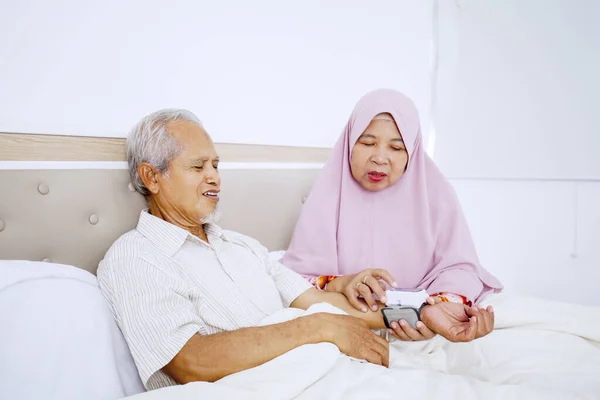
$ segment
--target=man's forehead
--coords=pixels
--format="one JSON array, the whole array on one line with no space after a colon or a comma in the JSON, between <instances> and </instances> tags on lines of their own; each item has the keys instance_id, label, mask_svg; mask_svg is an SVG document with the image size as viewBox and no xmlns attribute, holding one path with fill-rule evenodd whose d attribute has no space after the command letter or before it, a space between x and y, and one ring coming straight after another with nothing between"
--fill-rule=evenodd
<instances>
[{"instance_id":1,"label":"man's forehead","mask_svg":"<svg viewBox=\"0 0 600 400\"><path fill-rule=\"evenodd\" d=\"M170 134L179 139L185 139L190 140L197 139L201 139L205 140L210 138L208 134L202 126L194 122L190 121L172 121L165 125Z\"/></svg>"},{"instance_id":2,"label":"man's forehead","mask_svg":"<svg viewBox=\"0 0 600 400\"><path fill-rule=\"evenodd\" d=\"M193 122L185 121L175 121L166 126L170 133L184 148L183 153L188 159L196 159L217 158L218 156L212 140L203 127Z\"/></svg>"}]
</instances>

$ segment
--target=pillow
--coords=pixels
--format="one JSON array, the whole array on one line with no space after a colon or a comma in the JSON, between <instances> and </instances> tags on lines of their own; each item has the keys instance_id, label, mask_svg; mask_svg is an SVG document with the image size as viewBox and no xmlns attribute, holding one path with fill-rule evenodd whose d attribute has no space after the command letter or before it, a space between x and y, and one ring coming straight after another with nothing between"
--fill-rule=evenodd
<instances>
[{"instance_id":1,"label":"pillow","mask_svg":"<svg viewBox=\"0 0 600 400\"><path fill-rule=\"evenodd\" d=\"M97 285L96 278L88 272L75 267L50 263L23 261L0 261L0 393L8 399L114 399L143 392L144 390L128 348Z\"/></svg>"}]
</instances>

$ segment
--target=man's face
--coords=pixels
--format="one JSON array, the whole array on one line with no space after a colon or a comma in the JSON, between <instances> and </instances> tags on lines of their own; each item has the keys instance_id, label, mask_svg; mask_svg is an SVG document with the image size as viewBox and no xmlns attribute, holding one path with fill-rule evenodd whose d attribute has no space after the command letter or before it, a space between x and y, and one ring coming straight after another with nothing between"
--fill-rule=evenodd
<instances>
[{"instance_id":1,"label":"man's face","mask_svg":"<svg viewBox=\"0 0 600 400\"><path fill-rule=\"evenodd\" d=\"M163 175L157 174L158 192L155 196L156 203L163 211L174 216L183 223L191 225L202 225L204 219L215 210L219 200L220 178L218 169L219 159L211 139L202 127L194 123L186 121L177 121L168 124L167 128L172 135L183 147L181 154L170 162L167 172Z\"/></svg>"}]
</instances>

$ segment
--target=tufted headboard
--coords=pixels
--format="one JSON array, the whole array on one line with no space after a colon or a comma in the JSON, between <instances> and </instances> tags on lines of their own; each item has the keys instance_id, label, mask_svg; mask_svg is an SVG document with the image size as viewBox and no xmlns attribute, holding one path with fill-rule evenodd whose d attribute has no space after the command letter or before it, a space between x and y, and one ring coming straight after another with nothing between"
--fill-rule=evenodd
<instances>
[{"instance_id":1,"label":"tufted headboard","mask_svg":"<svg viewBox=\"0 0 600 400\"><path fill-rule=\"evenodd\" d=\"M140 211L146 206L143 197L130 189L127 170L0 170L0 259L16 259L43 260L77 266L93 272L109 247L120 235L135 227ZM309 192L318 169L244 169L222 171L221 205L223 212L220 224L223 228L237 231L254 237L271 250L285 249L289 242L302 204L302 200Z\"/></svg>"},{"instance_id":2,"label":"tufted headboard","mask_svg":"<svg viewBox=\"0 0 600 400\"><path fill-rule=\"evenodd\" d=\"M127 171L122 163L115 169L20 169L16 168L2 169L2 163L11 157L6 151L0 135L0 259L14 259L41 260L72 265L94 272L108 248L122 234L135 227L140 211L146 206L143 197L132 190ZM303 202L319 171L318 167L300 163L291 164L279 163L280 168L269 168L269 156L261 149L260 163L247 162L241 167L236 167L235 154L220 151L222 160L227 168L221 170L221 194L222 218L219 224L224 228L241 232L257 239L270 250L281 250L287 247ZM36 162L18 161L30 166ZM243 151L245 158L252 151ZM276 153L282 157L280 148ZM244 145L236 145L242 150Z\"/></svg>"}]
</instances>

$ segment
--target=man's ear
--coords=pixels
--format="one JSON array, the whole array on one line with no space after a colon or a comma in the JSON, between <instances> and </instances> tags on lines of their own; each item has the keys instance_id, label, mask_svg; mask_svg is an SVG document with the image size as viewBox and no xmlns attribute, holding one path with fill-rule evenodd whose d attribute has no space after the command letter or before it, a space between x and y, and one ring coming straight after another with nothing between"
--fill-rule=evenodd
<instances>
[{"instance_id":1,"label":"man's ear","mask_svg":"<svg viewBox=\"0 0 600 400\"><path fill-rule=\"evenodd\" d=\"M159 192L158 173L153 166L146 162L143 162L138 166L137 171L142 181L149 192L155 195Z\"/></svg>"}]
</instances>

